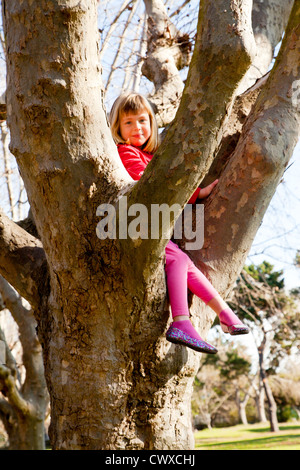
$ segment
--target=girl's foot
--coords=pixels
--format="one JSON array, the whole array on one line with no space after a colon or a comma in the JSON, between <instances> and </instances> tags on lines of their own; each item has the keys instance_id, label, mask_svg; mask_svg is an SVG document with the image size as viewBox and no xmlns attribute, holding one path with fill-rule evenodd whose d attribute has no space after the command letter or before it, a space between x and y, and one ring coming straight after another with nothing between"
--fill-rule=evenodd
<instances>
[{"instance_id":1,"label":"girl's foot","mask_svg":"<svg viewBox=\"0 0 300 470\"><path fill-rule=\"evenodd\" d=\"M220 324L223 331L223 332L228 333L231 335L236 335L247 334L251 331L250 330L247 326L243 324L230 308L225 308L227 309L222 310L219 315Z\"/></svg>"},{"instance_id":2,"label":"girl's foot","mask_svg":"<svg viewBox=\"0 0 300 470\"><path fill-rule=\"evenodd\" d=\"M202 352L210 354L217 354L217 349L213 346L203 340L197 332L191 323L189 319L186 320L176 321L172 323L167 332L166 335L167 340L171 342L176 344L180 344L188 347L199 352Z\"/></svg>"}]
</instances>

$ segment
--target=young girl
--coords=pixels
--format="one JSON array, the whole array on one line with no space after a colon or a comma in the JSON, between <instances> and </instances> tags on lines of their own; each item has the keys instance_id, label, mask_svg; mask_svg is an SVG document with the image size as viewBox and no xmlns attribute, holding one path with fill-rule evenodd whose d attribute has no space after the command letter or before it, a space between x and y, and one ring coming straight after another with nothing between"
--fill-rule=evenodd
<instances>
[{"instance_id":1,"label":"young girl","mask_svg":"<svg viewBox=\"0 0 300 470\"><path fill-rule=\"evenodd\" d=\"M172 313L173 321L165 336L171 342L184 345L198 351L213 354L218 350L203 340L193 326L189 318L188 297L188 289L202 300L215 311L219 318L223 331L232 335L244 334L249 333L249 329L237 317L203 274L194 264L188 256L173 242L169 241L165 249L166 259L165 269L169 297ZM125 93L118 97L112 108L109 119L114 140L118 147L120 157L127 171L134 180L138 181L157 148L159 143L157 123L151 105L144 97L136 93ZM217 183L217 181L202 189L198 188L188 203L194 203L197 199L207 197Z\"/></svg>"}]
</instances>

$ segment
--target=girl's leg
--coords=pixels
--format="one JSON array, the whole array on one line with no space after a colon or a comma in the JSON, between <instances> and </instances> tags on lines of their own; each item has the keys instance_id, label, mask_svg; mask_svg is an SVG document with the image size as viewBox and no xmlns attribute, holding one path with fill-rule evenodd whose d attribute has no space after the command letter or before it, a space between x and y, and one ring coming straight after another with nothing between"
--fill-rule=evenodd
<instances>
[{"instance_id":1,"label":"girl's leg","mask_svg":"<svg viewBox=\"0 0 300 470\"><path fill-rule=\"evenodd\" d=\"M249 333L249 328L242 323L208 280L204 275L194 264L191 259L180 250L180 253L185 256L185 261L187 265L185 269L187 272L187 285L191 292L196 295L215 311L219 318L222 330L233 335L245 334ZM188 312L187 295L186 298L186 308ZM183 289L187 289L185 285ZM176 320L182 318L174 318Z\"/></svg>"},{"instance_id":2,"label":"girl's leg","mask_svg":"<svg viewBox=\"0 0 300 470\"><path fill-rule=\"evenodd\" d=\"M188 272L188 278L187 276L188 283L188 287L192 293L196 295L206 304L212 301L219 296L220 297L217 291L206 277L194 264L189 257Z\"/></svg>"},{"instance_id":3,"label":"girl's leg","mask_svg":"<svg viewBox=\"0 0 300 470\"><path fill-rule=\"evenodd\" d=\"M187 255L180 250L173 242L169 242L166 248L166 272L167 284L173 319L173 322L166 334L167 339L171 342L184 345L196 350L196 351L215 354L218 350L204 341L193 326L189 318L188 297L188 287L187 283L188 267L190 260Z\"/></svg>"},{"instance_id":4,"label":"girl's leg","mask_svg":"<svg viewBox=\"0 0 300 470\"><path fill-rule=\"evenodd\" d=\"M191 291L205 302L209 307L213 309L218 316L220 321L221 327L223 331L232 335L246 334L249 333L249 328L242 323L227 304L218 293L203 274L191 261L188 268L188 286Z\"/></svg>"},{"instance_id":5,"label":"girl's leg","mask_svg":"<svg viewBox=\"0 0 300 470\"><path fill-rule=\"evenodd\" d=\"M242 323L225 301L221 298L218 293L218 296L212 299L207 305L213 309L219 318L221 327L224 332L233 335L247 334L250 331L248 327Z\"/></svg>"},{"instance_id":6,"label":"girl's leg","mask_svg":"<svg viewBox=\"0 0 300 470\"><path fill-rule=\"evenodd\" d=\"M166 263L165 268L168 292L173 319L177 320L177 319L182 317L183 320L189 317L188 298L187 273L188 271L188 258L173 242L169 242L166 248Z\"/></svg>"}]
</instances>

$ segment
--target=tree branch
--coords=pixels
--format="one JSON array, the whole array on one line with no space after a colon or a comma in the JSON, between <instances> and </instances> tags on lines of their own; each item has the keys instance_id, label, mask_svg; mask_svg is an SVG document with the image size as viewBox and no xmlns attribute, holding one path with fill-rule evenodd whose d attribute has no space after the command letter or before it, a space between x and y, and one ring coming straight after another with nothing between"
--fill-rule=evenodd
<instances>
[{"instance_id":1,"label":"tree branch","mask_svg":"<svg viewBox=\"0 0 300 470\"><path fill-rule=\"evenodd\" d=\"M0 381L4 384L5 394L9 399L10 403L14 405L17 409L25 415L32 413L34 409L30 402L24 399L17 388L15 378L11 374L10 369L4 365L0 365Z\"/></svg>"},{"instance_id":2,"label":"tree branch","mask_svg":"<svg viewBox=\"0 0 300 470\"><path fill-rule=\"evenodd\" d=\"M287 24L293 3L293 0L285 0L283 3L282 0L253 0L252 18L252 22L256 45L256 54L252 63L241 83L239 87L238 95L253 85L255 81L268 72L274 55L275 48L281 40Z\"/></svg>"},{"instance_id":3,"label":"tree branch","mask_svg":"<svg viewBox=\"0 0 300 470\"><path fill-rule=\"evenodd\" d=\"M170 123L174 118L179 105L184 85L178 71L190 63L191 42L187 34L182 34L174 25L169 18L164 4L162 0L144 0L147 14L147 21L148 25L147 36L147 54L142 67L142 72L154 85L154 90L149 98L156 110L156 114L159 127L162 127Z\"/></svg>"},{"instance_id":4,"label":"tree branch","mask_svg":"<svg viewBox=\"0 0 300 470\"><path fill-rule=\"evenodd\" d=\"M267 208L298 141L300 130L299 97L300 69L299 65L300 49L300 17L299 0L294 5L284 39L276 62L258 98L246 123L236 148L221 176L213 198L209 198L206 206L205 229L205 244L200 254L193 253L194 259L210 260L218 273L215 279L223 293L227 292L241 270L248 252ZM234 272L228 273L228 265L235 266Z\"/></svg>"},{"instance_id":5,"label":"tree branch","mask_svg":"<svg viewBox=\"0 0 300 470\"><path fill-rule=\"evenodd\" d=\"M141 179L134 187L129 197L129 203L136 202L146 206L150 215L150 205L166 203L169 207L177 203L179 207L175 214L176 219L209 168L222 134L222 127L229 109L232 105L238 84L249 67L255 47L250 20L252 1L223 0L221 5L211 0L204 0L200 5L197 39L186 85L177 115L156 155L149 164ZM162 240L143 240L139 246L145 258L150 252L155 263L156 261L155 251L161 254L166 242Z\"/></svg>"},{"instance_id":6,"label":"tree branch","mask_svg":"<svg viewBox=\"0 0 300 470\"><path fill-rule=\"evenodd\" d=\"M0 292L6 307L10 312L19 329L19 337L22 345L23 353L23 363L27 371L31 372L26 377L35 375L36 377L35 383L37 383L40 377L41 366L36 358L39 354L41 356L41 347L36 334L36 322L31 308L28 309L24 304L23 300L6 280L0 275Z\"/></svg>"},{"instance_id":7,"label":"tree branch","mask_svg":"<svg viewBox=\"0 0 300 470\"><path fill-rule=\"evenodd\" d=\"M38 305L42 289L47 285L47 263L44 250L40 241L28 233L11 220L0 211L0 271L3 276L20 294L23 297L34 307Z\"/></svg>"},{"instance_id":8,"label":"tree branch","mask_svg":"<svg viewBox=\"0 0 300 470\"><path fill-rule=\"evenodd\" d=\"M20 376L19 375L17 366L16 361L7 343L4 332L3 331L0 326L0 342L2 346L3 351L2 352L4 357L3 358L1 354L0 356L0 365L1 363L4 365L8 366L10 370L12 375L18 380L20 380Z\"/></svg>"},{"instance_id":9,"label":"tree branch","mask_svg":"<svg viewBox=\"0 0 300 470\"><path fill-rule=\"evenodd\" d=\"M22 356L23 362L26 372L25 378L22 382L22 387L17 388L17 370L14 363L10 359L11 353L7 354L6 369L0 371L5 389L7 398L14 407L18 407L16 411L25 414L29 413L37 415L42 407L44 402L48 400L47 390L44 373L42 349L37 337L36 327L37 325L32 309L24 305L24 301L1 275L0 277L0 291L6 306L10 311L13 318L18 326L19 332L19 337L22 347Z\"/></svg>"}]
</instances>

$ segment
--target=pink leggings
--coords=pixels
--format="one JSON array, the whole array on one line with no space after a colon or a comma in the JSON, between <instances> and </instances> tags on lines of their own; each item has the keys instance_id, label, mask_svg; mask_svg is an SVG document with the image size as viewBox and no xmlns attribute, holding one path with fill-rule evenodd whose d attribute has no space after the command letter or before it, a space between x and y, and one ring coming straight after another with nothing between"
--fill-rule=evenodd
<instances>
[{"instance_id":1,"label":"pink leggings","mask_svg":"<svg viewBox=\"0 0 300 470\"><path fill-rule=\"evenodd\" d=\"M167 280L167 285L171 308L173 317L180 315L185 315L189 316L188 299L188 289L206 303L208 302L218 295L218 293L201 271L197 268L189 257L174 243L171 240L167 245L165 250L166 256L166 264L165 268Z\"/></svg>"}]
</instances>

